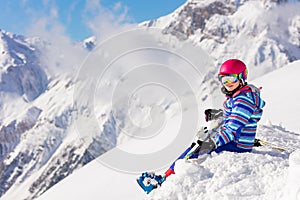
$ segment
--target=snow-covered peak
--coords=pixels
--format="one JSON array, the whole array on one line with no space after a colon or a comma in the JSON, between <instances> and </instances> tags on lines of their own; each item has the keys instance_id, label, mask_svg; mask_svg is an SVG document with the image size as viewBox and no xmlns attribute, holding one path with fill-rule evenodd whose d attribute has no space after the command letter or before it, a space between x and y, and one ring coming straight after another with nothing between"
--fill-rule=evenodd
<instances>
[{"instance_id":1,"label":"snow-covered peak","mask_svg":"<svg viewBox=\"0 0 300 200\"><path fill-rule=\"evenodd\" d=\"M30 54L34 51L34 47L30 46L32 45L28 43L23 39L26 39L22 36L19 36L3 30L0 30L0 41L1 59L2 57L1 62L2 68L9 65L14 66L21 64L25 62L26 62L26 58L24 54L25 53Z\"/></svg>"},{"instance_id":2,"label":"snow-covered peak","mask_svg":"<svg viewBox=\"0 0 300 200\"><path fill-rule=\"evenodd\" d=\"M290 62L300 58L299 51L297 51L299 38L297 16L300 10L299 4L283 4L287 1L275 1L271 0L267 1L225 1L219 0L201 1L203 0L195 1L188 1L174 12L166 16L140 24L141 26L156 27L161 28L163 33L174 35L182 40L190 40L197 45L204 49L212 58L217 66L225 60L231 58L238 58L244 60L248 65L250 69L256 71L251 74L250 78L255 78L265 73L281 67Z\"/></svg>"},{"instance_id":3,"label":"snow-covered peak","mask_svg":"<svg viewBox=\"0 0 300 200\"><path fill-rule=\"evenodd\" d=\"M208 1L188 1L172 13L168 15L155 20L148 21L141 24L142 26L155 27L163 28L165 33L169 33L177 36L178 37L183 37L180 39L187 39L191 35L195 34L198 29L203 29L205 25L205 21L215 14L226 15L232 14L236 11L235 6L230 3L218 0L212 0Z\"/></svg>"},{"instance_id":4,"label":"snow-covered peak","mask_svg":"<svg viewBox=\"0 0 300 200\"><path fill-rule=\"evenodd\" d=\"M0 45L0 51L1 49L0 58L0 92L6 92L18 95L23 96L25 101L31 101L41 94L46 89L48 82L48 78L46 74L45 69L42 65L39 59L40 53L30 41L27 41L25 37L21 36L15 35L11 33L1 30Z\"/></svg>"}]
</instances>

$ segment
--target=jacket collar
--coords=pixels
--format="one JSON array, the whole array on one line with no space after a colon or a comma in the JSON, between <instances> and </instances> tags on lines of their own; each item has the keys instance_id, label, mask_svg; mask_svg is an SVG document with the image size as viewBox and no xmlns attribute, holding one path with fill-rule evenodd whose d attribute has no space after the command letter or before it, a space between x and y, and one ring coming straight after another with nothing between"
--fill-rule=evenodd
<instances>
[{"instance_id":1,"label":"jacket collar","mask_svg":"<svg viewBox=\"0 0 300 200\"><path fill-rule=\"evenodd\" d=\"M247 93L252 91L250 87L248 85L244 85L246 86L243 86L234 93L231 97L235 97L242 93Z\"/></svg>"},{"instance_id":2,"label":"jacket collar","mask_svg":"<svg viewBox=\"0 0 300 200\"><path fill-rule=\"evenodd\" d=\"M225 94L227 98L231 98L235 97L241 93L247 93L252 91L250 86L246 84L247 85L241 85L236 89L234 91L230 91L226 90L227 89L223 86L221 89L221 91Z\"/></svg>"}]
</instances>

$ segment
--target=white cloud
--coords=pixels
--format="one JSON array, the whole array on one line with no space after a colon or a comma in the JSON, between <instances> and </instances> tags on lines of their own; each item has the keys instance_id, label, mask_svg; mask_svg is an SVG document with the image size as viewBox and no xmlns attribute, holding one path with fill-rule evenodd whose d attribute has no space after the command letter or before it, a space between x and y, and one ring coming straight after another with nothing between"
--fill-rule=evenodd
<instances>
[{"instance_id":1,"label":"white cloud","mask_svg":"<svg viewBox=\"0 0 300 200\"><path fill-rule=\"evenodd\" d=\"M87 0L85 6L83 14L84 19L87 26L91 29L93 33L98 39L98 40L102 40L112 35L125 30L135 25L131 23L131 19L128 16L128 7L122 5L120 2L115 4L111 10L106 8L101 5L99 0Z\"/></svg>"},{"instance_id":2,"label":"white cloud","mask_svg":"<svg viewBox=\"0 0 300 200\"><path fill-rule=\"evenodd\" d=\"M78 67L84 59L87 53L79 44L75 45L74 41L66 34L67 26L68 24L64 24L60 21L61 13L59 13L60 9L56 6L55 2L48 0L43 0L43 6L42 10L47 12L34 12L31 8L32 20L32 24L28 25L27 35L32 36L38 36L44 41L50 44L43 52L42 61L48 67L52 74L61 73L73 73L74 69ZM92 32L96 36L98 41L103 40L112 35L125 30L132 26L129 22L127 15L128 8L120 3L115 4L111 11L110 10L102 6L99 0L86 0L84 8L82 10L82 16L86 25ZM78 0L69 5L69 11L67 17L69 17L67 23L72 22L72 13L78 5Z\"/></svg>"},{"instance_id":3,"label":"white cloud","mask_svg":"<svg viewBox=\"0 0 300 200\"><path fill-rule=\"evenodd\" d=\"M68 73L69 74L81 63L85 56L86 56L87 52L79 46L76 46L72 40L65 34L65 27L53 18L51 17L45 17L35 21L34 25L30 25L29 34L37 36L47 43L46 47L42 50L41 62L47 67L48 71L51 75L64 74Z\"/></svg>"}]
</instances>

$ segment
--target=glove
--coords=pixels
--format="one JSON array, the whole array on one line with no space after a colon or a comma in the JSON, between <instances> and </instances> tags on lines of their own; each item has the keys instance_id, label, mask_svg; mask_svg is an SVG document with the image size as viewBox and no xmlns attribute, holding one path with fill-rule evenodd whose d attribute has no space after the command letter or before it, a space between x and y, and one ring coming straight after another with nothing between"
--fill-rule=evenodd
<instances>
[{"instance_id":1,"label":"glove","mask_svg":"<svg viewBox=\"0 0 300 200\"><path fill-rule=\"evenodd\" d=\"M223 110L221 109L207 109L204 111L205 115L205 119L207 122L213 120L217 119L223 116Z\"/></svg>"},{"instance_id":2,"label":"glove","mask_svg":"<svg viewBox=\"0 0 300 200\"><path fill-rule=\"evenodd\" d=\"M212 150L216 148L215 142L210 138L209 137L208 141L200 141L199 139L199 141L201 144L201 150ZM199 142L198 144L200 145Z\"/></svg>"},{"instance_id":3,"label":"glove","mask_svg":"<svg viewBox=\"0 0 300 200\"><path fill-rule=\"evenodd\" d=\"M215 149L216 147L215 142L210 138L209 137L208 141L204 141L198 140L197 142L201 148L199 148L197 152L195 151L194 153L196 154L200 152L201 150L201 152L205 151L203 152L208 152Z\"/></svg>"}]
</instances>

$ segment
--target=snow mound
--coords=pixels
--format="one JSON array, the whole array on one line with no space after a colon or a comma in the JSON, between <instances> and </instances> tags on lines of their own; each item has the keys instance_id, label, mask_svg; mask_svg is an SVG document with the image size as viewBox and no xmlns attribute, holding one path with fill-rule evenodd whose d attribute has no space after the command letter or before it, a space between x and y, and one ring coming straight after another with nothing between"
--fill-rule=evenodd
<instances>
[{"instance_id":1,"label":"snow mound","mask_svg":"<svg viewBox=\"0 0 300 200\"><path fill-rule=\"evenodd\" d=\"M182 160L177 162L175 168L176 174L169 177L164 184L150 195L147 199L189 199L191 200L200 199L281 199L288 195L288 199L297 199L297 193L300 189L299 183L300 149L294 150L300 145L300 138L298 134L286 130L279 126L261 126L258 132L261 138L271 138L267 141L275 145L283 147L290 151L295 150L292 154L288 152L283 153L264 147L256 148L250 153L239 153L225 152L218 154L213 154L202 160L200 164Z\"/></svg>"},{"instance_id":2,"label":"snow mound","mask_svg":"<svg viewBox=\"0 0 300 200\"><path fill-rule=\"evenodd\" d=\"M284 200L285 199L292 199L299 200L300 198L300 182L299 184L300 176L300 149L298 149L290 155L289 164L288 174L287 183L285 186Z\"/></svg>"}]
</instances>

